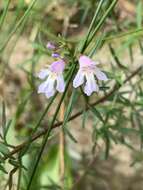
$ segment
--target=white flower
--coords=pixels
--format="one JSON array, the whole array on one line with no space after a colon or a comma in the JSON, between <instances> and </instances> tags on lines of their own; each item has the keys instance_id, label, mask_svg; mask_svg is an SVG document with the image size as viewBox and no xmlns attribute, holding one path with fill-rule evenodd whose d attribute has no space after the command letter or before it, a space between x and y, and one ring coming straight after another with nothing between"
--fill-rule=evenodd
<instances>
[{"instance_id":1,"label":"white flower","mask_svg":"<svg viewBox=\"0 0 143 190\"><path fill-rule=\"evenodd\" d=\"M39 86L38 91L38 93L43 93L45 94L47 98L49 98L55 94L56 90L61 93L64 92L65 88L65 84L64 80L63 73L65 66L65 62L63 60L59 60L54 62L49 66L49 68L48 69L44 69L40 71L40 73L38 75L39 78L42 79L47 79Z\"/></svg>"},{"instance_id":2,"label":"white flower","mask_svg":"<svg viewBox=\"0 0 143 190\"><path fill-rule=\"evenodd\" d=\"M99 88L96 82L95 75L97 79L103 81L107 81L108 79L106 75L98 68L97 67L98 62L95 62L87 56L83 55L79 57L79 69L73 81L73 87L76 88L80 86L84 83L85 83L84 89L85 95L86 93L88 97L89 96L94 92L98 92L99 90Z\"/></svg>"}]
</instances>

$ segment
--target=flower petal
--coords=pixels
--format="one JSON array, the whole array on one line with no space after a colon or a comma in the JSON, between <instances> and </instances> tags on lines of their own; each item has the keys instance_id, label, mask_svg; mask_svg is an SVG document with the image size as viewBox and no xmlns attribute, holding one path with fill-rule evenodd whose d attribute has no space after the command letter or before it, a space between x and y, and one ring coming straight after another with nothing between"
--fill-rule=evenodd
<instances>
[{"instance_id":1,"label":"flower petal","mask_svg":"<svg viewBox=\"0 0 143 190\"><path fill-rule=\"evenodd\" d=\"M96 67L94 71L95 74L98 80L107 81L108 79L105 73L101 71L99 71L101 70Z\"/></svg>"},{"instance_id":2,"label":"flower petal","mask_svg":"<svg viewBox=\"0 0 143 190\"><path fill-rule=\"evenodd\" d=\"M64 92L65 88L65 84L64 80L63 75L59 75L57 78L57 83L56 87L57 91L62 92Z\"/></svg>"},{"instance_id":3,"label":"flower petal","mask_svg":"<svg viewBox=\"0 0 143 190\"><path fill-rule=\"evenodd\" d=\"M84 88L85 95L86 93L89 97L93 92L95 92L99 91L98 85L97 85L95 80L94 75L93 73L89 74L86 74L86 81L87 79L86 84Z\"/></svg>"},{"instance_id":4,"label":"flower petal","mask_svg":"<svg viewBox=\"0 0 143 190\"><path fill-rule=\"evenodd\" d=\"M56 91L54 88L52 89L50 90L52 91L46 91L45 95L46 95L47 98L49 98L53 96L54 96L54 95Z\"/></svg>"},{"instance_id":5,"label":"flower petal","mask_svg":"<svg viewBox=\"0 0 143 190\"><path fill-rule=\"evenodd\" d=\"M41 83L38 88L38 93L45 93L45 92L47 85L47 81L44 81L46 82Z\"/></svg>"},{"instance_id":6,"label":"flower petal","mask_svg":"<svg viewBox=\"0 0 143 190\"><path fill-rule=\"evenodd\" d=\"M82 71L79 70L76 75L73 81L73 87L76 88L83 84L84 82L84 73L83 75Z\"/></svg>"},{"instance_id":7,"label":"flower petal","mask_svg":"<svg viewBox=\"0 0 143 190\"><path fill-rule=\"evenodd\" d=\"M89 96L93 93L92 92L89 87L87 81L84 88L84 93L88 96Z\"/></svg>"},{"instance_id":8,"label":"flower petal","mask_svg":"<svg viewBox=\"0 0 143 190\"><path fill-rule=\"evenodd\" d=\"M55 78L51 77L53 76L51 75L50 74L46 81L41 84L38 89L38 93L43 93L47 96L45 97L49 97L48 98L54 95L55 94L55 90L54 86L55 82Z\"/></svg>"},{"instance_id":9,"label":"flower petal","mask_svg":"<svg viewBox=\"0 0 143 190\"><path fill-rule=\"evenodd\" d=\"M62 73L64 70L65 66L65 62L63 60L59 60L54 62L50 65L50 68L51 72L58 73Z\"/></svg>"},{"instance_id":10,"label":"flower petal","mask_svg":"<svg viewBox=\"0 0 143 190\"><path fill-rule=\"evenodd\" d=\"M83 55L81 55L79 59L80 68L81 67L90 66L93 61L87 56Z\"/></svg>"},{"instance_id":11,"label":"flower petal","mask_svg":"<svg viewBox=\"0 0 143 190\"><path fill-rule=\"evenodd\" d=\"M101 63L98 61L92 61L92 65L99 65Z\"/></svg>"},{"instance_id":12,"label":"flower petal","mask_svg":"<svg viewBox=\"0 0 143 190\"><path fill-rule=\"evenodd\" d=\"M45 93L53 91L56 78L54 78L50 75L46 81L47 83L47 85L45 89Z\"/></svg>"},{"instance_id":13,"label":"flower petal","mask_svg":"<svg viewBox=\"0 0 143 190\"><path fill-rule=\"evenodd\" d=\"M37 76L38 78L43 79L47 77L48 76L50 71L48 69L44 69L40 71Z\"/></svg>"}]
</instances>

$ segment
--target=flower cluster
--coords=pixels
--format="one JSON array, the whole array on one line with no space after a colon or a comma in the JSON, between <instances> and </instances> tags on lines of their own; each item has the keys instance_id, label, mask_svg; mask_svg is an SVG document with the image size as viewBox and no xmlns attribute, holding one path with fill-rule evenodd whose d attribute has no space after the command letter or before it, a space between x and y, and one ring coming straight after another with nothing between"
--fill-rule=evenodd
<instances>
[{"instance_id":1,"label":"flower cluster","mask_svg":"<svg viewBox=\"0 0 143 190\"><path fill-rule=\"evenodd\" d=\"M38 76L41 79L47 79L39 86L38 91L38 93L43 93L45 94L47 98L49 98L54 95L56 91L60 92L60 93L64 92L65 88L65 83L64 79L63 74L65 67L65 61L59 56L61 55L54 50L56 50L56 46L53 43L49 42L46 47L53 51L52 56L58 60L55 61L46 69L41 70ZM81 55L79 59L79 69L73 81L73 87L76 88L82 85L84 86L84 93L88 96L89 96L94 92L98 92L99 90L98 83L97 85L97 80L105 81L109 80L108 79L105 73L103 72L97 67L98 64L99 63L94 61L87 56L85 55Z\"/></svg>"},{"instance_id":2,"label":"flower cluster","mask_svg":"<svg viewBox=\"0 0 143 190\"><path fill-rule=\"evenodd\" d=\"M47 79L41 84L40 85L38 89L38 93L43 93L45 94L47 98L49 98L54 95L56 91L60 92L60 93L64 92L65 88L65 83L63 75L64 67L65 69L65 64L64 60L60 58L60 54L56 53L58 52L53 52L52 55L52 57L56 58L57 60L52 63L47 69L44 69L39 72L38 77L41 79ZM53 51L57 50L56 49L56 46L52 43L50 41L47 45L47 48Z\"/></svg>"},{"instance_id":3,"label":"flower cluster","mask_svg":"<svg viewBox=\"0 0 143 190\"><path fill-rule=\"evenodd\" d=\"M53 51L51 55L52 57L56 58L60 58L60 54L57 52L58 48L54 43L48 42L47 47L48 49Z\"/></svg>"}]
</instances>

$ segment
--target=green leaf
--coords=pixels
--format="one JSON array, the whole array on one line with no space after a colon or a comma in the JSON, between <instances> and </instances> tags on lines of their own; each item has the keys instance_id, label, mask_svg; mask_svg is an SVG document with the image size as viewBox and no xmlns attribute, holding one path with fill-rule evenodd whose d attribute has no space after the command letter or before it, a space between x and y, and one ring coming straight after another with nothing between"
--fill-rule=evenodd
<instances>
[{"instance_id":1,"label":"green leaf","mask_svg":"<svg viewBox=\"0 0 143 190\"><path fill-rule=\"evenodd\" d=\"M104 123L104 120L100 112L94 107L91 107L90 105L90 109L95 116L103 123Z\"/></svg>"},{"instance_id":2,"label":"green leaf","mask_svg":"<svg viewBox=\"0 0 143 190\"><path fill-rule=\"evenodd\" d=\"M119 68L124 70L128 68L122 64L119 59L118 56L117 56L115 51L111 44L109 44L109 49L113 58L118 66Z\"/></svg>"},{"instance_id":3,"label":"green leaf","mask_svg":"<svg viewBox=\"0 0 143 190\"><path fill-rule=\"evenodd\" d=\"M142 1L139 1L137 5L136 14L137 14L136 18L137 22L137 27L140 28L142 27L142 22L143 16L142 12L143 14L142 9L143 11L143 5Z\"/></svg>"},{"instance_id":4,"label":"green leaf","mask_svg":"<svg viewBox=\"0 0 143 190\"><path fill-rule=\"evenodd\" d=\"M77 99L77 91L74 89L72 93L71 97L69 101L69 103L66 110L64 117L64 119L62 127L65 128L66 123L67 123L72 111L74 105Z\"/></svg>"},{"instance_id":5,"label":"green leaf","mask_svg":"<svg viewBox=\"0 0 143 190\"><path fill-rule=\"evenodd\" d=\"M0 163L0 170L6 174L8 174L8 173L2 165Z\"/></svg>"},{"instance_id":6,"label":"green leaf","mask_svg":"<svg viewBox=\"0 0 143 190\"><path fill-rule=\"evenodd\" d=\"M73 142L77 143L78 142L68 129L67 129L65 126L64 131L69 137Z\"/></svg>"},{"instance_id":7,"label":"green leaf","mask_svg":"<svg viewBox=\"0 0 143 190\"><path fill-rule=\"evenodd\" d=\"M9 150L8 148L5 144L1 143L0 144L0 153L2 153L4 155L8 155L10 151Z\"/></svg>"},{"instance_id":8,"label":"green leaf","mask_svg":"<svg viewBox=\"0 0 143 190\"><path fill-rule=\"evenodd\" d=\"M109 155L110 147L110 138L107 133L106 135L105 133L105 141L104 139L105 145L105 159L108 159Z\"/></svg>"},{"instance_id":9,"label":"green leaf","mask_svg":"<svg viewBox=\"0 0 143 190\"><path fill-rule=\"evenodd\" d=\"M123 79L123 74L124 74L122 70L121 70L119 71L118 71L114 73L109 73L108 71L108 77L111 79L117 80L116 81L119 85L123 85L124 80Z\"/></svg>"},{"instance_id":10,"label":"green leaf","mask_svg":"<svg viewBox=\"0 0 143 190\"><path fill-rule=\"evenodd\" d=\"M105 34L103 33L100 38L97 39L95 44L91 51L90 50L89 57L91 57L91 59L96 52L96 50L100 48L104 43Z\"/></svg>"},{"instance_id":11,"label":"green leaf","mask_svg":"<svg viewBox=\"0 0 143 190\"><path fill-rule=\"evenodd\" d=\"M9 159L9 163L15 167L20 168L18 167L23 168L26 170L28 169L18 161L16 160Z\"/></svg>"},{"instance_id":12,"label":"green leaf","mask_svg":"<svg viewBox=\"0 0 143 190\"><path fill-rule=\"evenodd\" d=\"M85 128L86 124L86 120L88 116L88 113L85 109L82 115L82 128Z\"/></svg>"},{"instance_id":13,"label":"green leaf","mask_svg":"<svg viewBox=\"0 0 143 190\"><path fill-rule=\"evenodd\" d=\"M115 126L115 129L122 133L122 134L126 135L130 133L136 134L135 133L139 134L139 131L133 128L123 127L119 127Z\"/></svg>"},{"instance_id":14,"label":"green leaf","mask_svg":"<svg viewBox=\"0 0 143 190\"><path fill-rule=\"evenodd\" d=\"M30 98L31 94L30 92L27 96L24 96L24 97L21 101L17 107L15 118L17 120L21 115L22 114L23 114L25 107L27 104Z\"/></svg>"},{"instance_id":15,"label":"green leaf","mask_svg":"<svg viewBox=\"0 0 143 190\"><path fill-rule=\"evenodd\" d=\"M2 105L2 123L3 135L6 127L6 111L5 102L3 100Z\"/></svg>"}]
</instances>

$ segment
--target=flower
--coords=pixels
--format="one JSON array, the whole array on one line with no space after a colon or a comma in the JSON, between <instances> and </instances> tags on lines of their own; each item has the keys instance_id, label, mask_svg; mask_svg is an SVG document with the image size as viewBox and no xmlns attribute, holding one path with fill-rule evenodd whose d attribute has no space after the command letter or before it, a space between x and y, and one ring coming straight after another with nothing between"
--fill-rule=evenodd
<instances>
[{"instance_id":1,"label":"flower","mask_svg":"<svg viewBox=\"0 0 143 190\"><path fill-rule=\"evenodd\" d=\"M55 94L56 90L61 93L64 92L65 88L65 84L64 80L63 73L65 67L65 63L63 60L59 60L54 62L46 69L44 69L39 72L38 77L41 79L47 79L41 84L40 85L38 89L38 93L43 93L45 94L47 98L49 98Z\"/></svg>"},{"instance_id":2,"label":"flower","mask_svg":"<svg viewBox=\"0 0 143 190\"><path fill-rule=\"evenodd\" d=\"M59 58L60 56L60 54L56 52L54 52L54 54L53 52L51 56L55 58Z\"/></svg>"},{"instance_id":3,"label":"flower","mask_svg":"<svg viewBox=\"0 0 143 190\"><path fill-rule=\"evenodd\" d=\"M107 81L108 79L106 75L98 68L95 66L99 63L97 62L95 62L87 56L83 55L81 55L79 59L79 69L73 81L73 87L76 88L80 86L84 83L85 83L84 89L84 93L88 95L86 96L90 96L93 92L98 92L99 90L99 88L96 82L97 79L103 81ZM95 75L96 77L96 79L95 80Z\"/></svg>"},{"instance_id":4,"label":"flower","mask_svg":"<svg viewBox=\"0 0 143 190\"><path fill-rule=\"evenodd\" d=\"M51 42L48 42L46 47L51 50L55 50L56 48L55 44Z\"/></svg>"}]
</instances>

